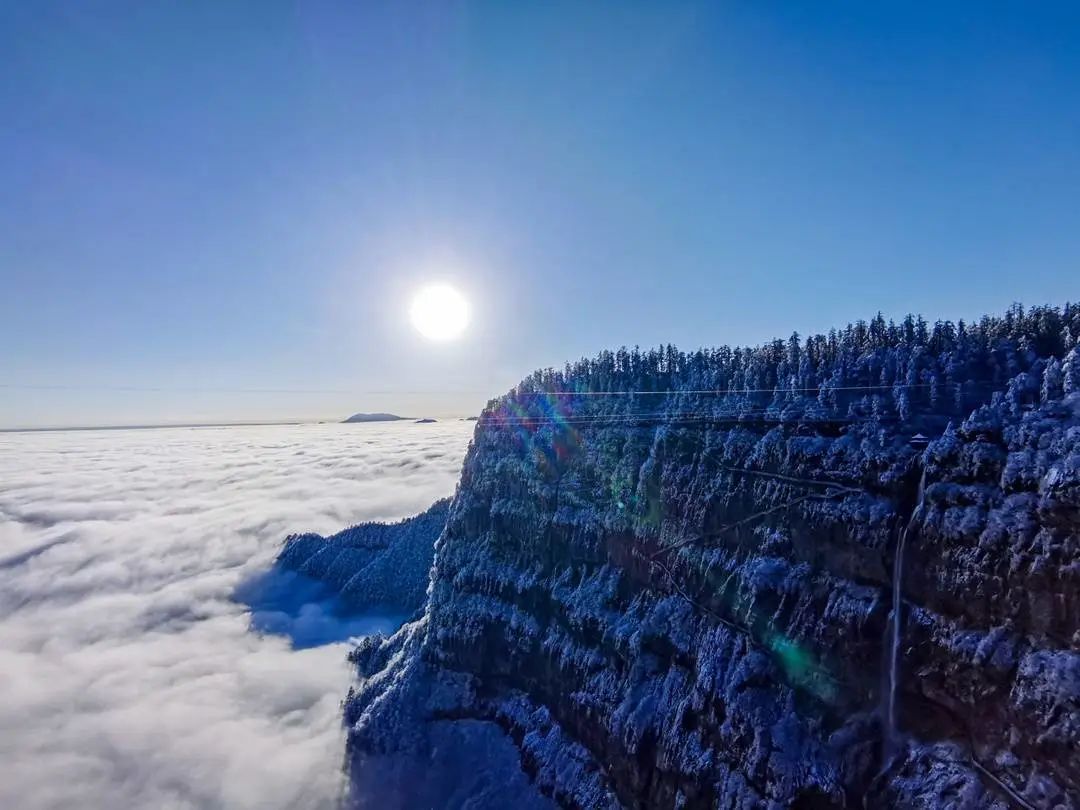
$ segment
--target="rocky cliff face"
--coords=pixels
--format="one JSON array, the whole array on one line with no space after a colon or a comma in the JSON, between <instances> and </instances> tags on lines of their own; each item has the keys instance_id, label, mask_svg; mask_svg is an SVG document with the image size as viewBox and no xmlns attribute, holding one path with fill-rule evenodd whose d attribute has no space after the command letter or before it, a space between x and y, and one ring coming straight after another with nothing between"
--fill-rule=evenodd
<instances>
[{"instance_id":1,"label":"rocky cliff face","mask_svg":"<svg viewBox=\"0 0 1080 810\"><path fill-rule=\"evenodd\" d=\"M810 416L807 409L722 411L704 392L663 393L644 405L628 397L589 400L523 389L493 404L481 417L436 555L426 613L389 639L371 638L351 655L364 680L345 705L355 806L506 806L507 798L541 807L1080 807L1080 395L1027 379L951 424L933 414L849 409L845 418ZM894 654L890 620L899 595L902 620ZM910 441L914 427L932 434L927 448Z\"/></svg>"}]
</instances>

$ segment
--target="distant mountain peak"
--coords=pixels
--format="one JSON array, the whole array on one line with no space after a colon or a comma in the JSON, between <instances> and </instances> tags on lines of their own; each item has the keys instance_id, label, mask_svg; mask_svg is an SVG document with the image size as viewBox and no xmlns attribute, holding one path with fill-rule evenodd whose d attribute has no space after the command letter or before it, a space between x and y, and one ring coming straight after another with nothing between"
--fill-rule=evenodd
<instances>
[{"instance_id":1,"label":"distant mountain peak","mask_svg":"<svg viewBox=\"0 0 1080 810\"><path fill-rule=\"evenodd\" d=\"M361 413L354 414L343 421L343 423L380 422L389 421L398 421L408 418L388 413Z\"/></svg>"}]
</instances>

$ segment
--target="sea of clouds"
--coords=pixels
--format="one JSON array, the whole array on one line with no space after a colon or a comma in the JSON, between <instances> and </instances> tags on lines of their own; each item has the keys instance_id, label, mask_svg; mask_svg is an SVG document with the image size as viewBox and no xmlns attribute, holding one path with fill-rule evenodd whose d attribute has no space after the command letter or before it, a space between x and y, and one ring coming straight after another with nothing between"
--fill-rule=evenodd
<instances>
[{"instance_id":1,"label":"sea of clouds","mask_svg":"<svg viewBox=\"0 0 1080 810\"><path fill-rule=\"evenodd\" d=\"M285 534L306 530L329 533L363 520L392 520L416 513L453 491L474 423L403 423L126 430L0 434L0 808L330 808L342 794L343 735L339 704L351 681L344 642L295 650L287 637L252 632L247 608L231 598L238 585L268 568Z\"/></svg>"}]
</instances>

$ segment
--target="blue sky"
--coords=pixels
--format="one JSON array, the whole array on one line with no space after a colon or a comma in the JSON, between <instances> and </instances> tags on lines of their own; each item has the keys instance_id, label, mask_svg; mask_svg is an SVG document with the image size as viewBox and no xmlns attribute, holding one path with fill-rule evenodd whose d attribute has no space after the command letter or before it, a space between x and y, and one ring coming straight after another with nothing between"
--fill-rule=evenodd
<instances>
[{"instance_id":1,"label":"blue sky","mask_svg":"<svg viewBox=\"0 0 1080 810\"><path fill-rule=\"evenodd\" d=\"M532 369L620 345L745 343L828 328L882 310L887 316L970 317L1020 301L1033 304L1080 298L1080 48L1080 8L1074 4L693 3L198 3L60 4L4 4L0 19L0 426L341 417L352 411L390 409L413 414L470 412ZM410 292L431 279L452 281L473 300L474 322L461 342L433 346L412 332L406 316Z\"/></svg>"}]
</instances>

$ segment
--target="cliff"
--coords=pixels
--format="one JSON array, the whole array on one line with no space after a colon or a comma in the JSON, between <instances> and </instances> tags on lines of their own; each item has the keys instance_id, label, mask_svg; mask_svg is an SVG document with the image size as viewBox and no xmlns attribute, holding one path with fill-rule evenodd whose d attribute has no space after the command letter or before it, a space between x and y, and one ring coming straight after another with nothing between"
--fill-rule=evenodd
<instances>
[{"instance_id":1,"label":"cliff","mask_svg":"<svg viewBox=\"0 0 1080 810\"><path fill-rule=\"evenodd\" d=\"M358 807L499 807L513 801L539 807L1080 807L1080 403L1079 314L1067 309L984 321L975 329L870 326L841 336L703 355L608 353L562 372L540 372L488 407L480 419L435 557L426 612L390 638L370 637L350 655L363 680L346 701L352 803Z\"/></svg>"}]
</instances>

